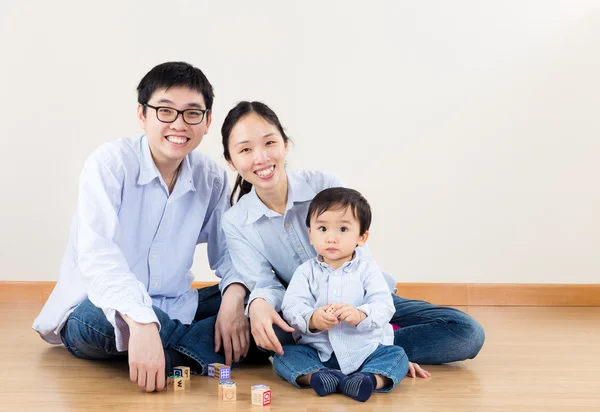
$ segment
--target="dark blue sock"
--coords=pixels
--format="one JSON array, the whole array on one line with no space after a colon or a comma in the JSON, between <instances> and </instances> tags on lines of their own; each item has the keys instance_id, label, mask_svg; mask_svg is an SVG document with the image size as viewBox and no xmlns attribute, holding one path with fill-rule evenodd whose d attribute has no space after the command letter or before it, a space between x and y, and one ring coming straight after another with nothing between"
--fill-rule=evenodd
<instances>
[{"instance_id":1,"label":"dark blue sock","mask_svg":"<svg viewBox=\"0 0 600 412\"><path fill-rule=\"evenodd\" d=\"M341 380L348 377L340 371L333 369L322 369L318 371L313 373L310 380L310 384L311 386L319 396L324 396L328 395L332 393L338 392L339 384Z\"/></svg>"},{"instance_id":2,"label":"dark blue sock","mask_svg":"<svg viewBox=\"0 0 600 412\"><path fill-rule=\"evenodd\" d=\"M342 393L358 401L364 402L369 399L373 391L376 387L376 379L374 373L358 372L345 378L340 381L340 388Z\"/></svg>"}]
</instances>

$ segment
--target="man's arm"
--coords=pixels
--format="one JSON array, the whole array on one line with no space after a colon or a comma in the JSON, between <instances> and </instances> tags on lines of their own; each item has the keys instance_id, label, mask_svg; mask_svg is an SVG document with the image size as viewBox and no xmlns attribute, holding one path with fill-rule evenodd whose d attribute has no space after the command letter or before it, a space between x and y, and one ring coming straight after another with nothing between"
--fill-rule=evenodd
<instances>
[{"instance_id":1,"label":"man's arm","mask_svg":"<svg viewBox=\"0 0 600 412\"><path fill-rule=\"evenodd\" d=\"M79 268L87 285L88 297L93 304L102 309L115 328L116 343L119 351L127 350L129 330L119 314L125 314L138 323L155 323L160 327L159 322L152 308L152 301L143 285L130 270L128 263L119 247L114 241L115 236L119 229L118 212L121 201L122 183L108 167L96 155L89 158L83 169L80 180L77 216L77 239L76 244Z\"/></svg>"},{"instance_id":2,"label":"man's arm","mask_svg":"<svg viewBox=\"0 0 600 412\"><path fill-rule=\"evenodd\" d=\"M129 269L128 262L114 239L119 229L118 213L121 202L122 181L99 158L97 153L87 161L81 174L77 216L77 239L76 244L79 268L87 285L88 297L92 303L103 310L109 321L114 327L117 350L129 352L130 370L130 378L149 391L164 388L164 356L163 347L159 334L160 324L152 308L152 301L143 285Z\"/></svg>"}]
</instances>

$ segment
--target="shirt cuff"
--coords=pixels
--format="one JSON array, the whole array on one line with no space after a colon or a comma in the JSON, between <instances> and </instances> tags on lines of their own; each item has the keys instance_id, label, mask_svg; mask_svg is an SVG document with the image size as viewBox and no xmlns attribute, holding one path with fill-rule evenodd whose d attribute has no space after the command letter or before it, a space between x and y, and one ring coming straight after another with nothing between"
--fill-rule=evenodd
<instances>
[{"instance_id":1,"label":"shirt cuff","mask_svg":"<svg viewBox=\"0 0 600 412\"><path fill-rule=\"evenodd\" d=\"M267 289L254 289L250 294L248 300L248 304L245 311L246 316L249 316L249 308L254 299L261 298L268 302L275 310L278 314L281 310L281 302L278 304L275 302L277 299L275 295L271 290Z\"/></svg>"},{"instance_id":2,"label":"shirt cuff","mask_svg":"<svg viewBox=\"0 0 600 412\"><path fill-rule=\"evenodd\" d=\"M306 330L302 331L305 335L310 336L315 336L323 332L324 331L318 330L314 331L316 332L311 331L310 326L310 320L315 311L316 310L312 310L304 317L306 324Z\"/></svg>"},{"instance_id":3,"label":"shirt cuff","mask_svg":"<svg viewBox=\"0 0 600 412\"><path fill-rule=\"evenodd\" d=\"M226 279L222 279L219 283L219 289L222 295L225 291L226 291L227 287L231 285L231 284L238 283L242 285L247 289L248 289L248 287L243 280L241 276L231 276Z\"/></svg>"},{"instance_id":4,"label":"shirt cuff","mask_svg":"<svg viewBox=\"0 0 600 412\"><path fill-rule=\"evenodd\" d=\"M106 309L105 314L109 322L113 325L115 333L116 349L120 352L124 352L128 350L128 346L130 334L129 326L127 324L123 319L120 314L113 309ZM153 309L151 308L141 306L125 314L136 322L143 324L156 323L158 327L158 331L160 332L161 326L159 321Z\"/></svg>"},{"instance_id":5,"label":"shirt cuff","mask_svg":"<svg viewBox=\"0 0 600 412\"><path fill-rule=\"evenodd\" d=\"M358 305L357 309L362 312L365 313L366 317L364 320L359 323L356 327L358 331L362 331L369 330L372 328L372 320L370 317L371 313L371 309L370 305L366 304L363 305L359 306Z\"/></svg>"}]
</instances>

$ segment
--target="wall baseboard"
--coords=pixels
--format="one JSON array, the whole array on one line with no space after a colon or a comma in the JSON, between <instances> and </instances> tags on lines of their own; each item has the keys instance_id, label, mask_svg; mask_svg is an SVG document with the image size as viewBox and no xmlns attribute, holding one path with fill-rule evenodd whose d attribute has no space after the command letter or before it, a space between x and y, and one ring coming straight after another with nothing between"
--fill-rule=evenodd
<instances>
[{"instance_id":1,"label":"wall baseboard","mask_svg":"<svg viewBox=\"0 0 600 412\"><path fill-rule=\"evenodd\" d=\"M408 299L415 299L424 300L438 305L461 306L600 306L600 284L491 284L469 283L397 283L398 294ZM44 281L18 282L8 281L0 281L0 302L21 303L44 303L54 288L56 282ZM216 282L193 282L192 287L199 288L216 284Z\"/></svg>"}]
</instances>

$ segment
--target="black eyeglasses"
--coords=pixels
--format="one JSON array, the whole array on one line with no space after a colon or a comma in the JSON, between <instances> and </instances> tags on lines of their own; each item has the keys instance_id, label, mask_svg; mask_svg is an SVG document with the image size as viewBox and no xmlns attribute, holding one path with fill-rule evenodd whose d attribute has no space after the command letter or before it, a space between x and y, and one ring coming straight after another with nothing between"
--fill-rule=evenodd
<instances>
[{"instance_id":1,"label":"black eyeglasses","mask_svg":"<svg viewBox=\"0 0 600 412\"><path fill-rule=\"evenodd\" d=\"M181 113L183 119L185 123L192 125L196 125L202 122L206 113L211 111L208 109L195 109L178 110L173 108L161 106L157 107L147 104L143 105L150 108L155 109L158 120L165 123L174 123Z\"/></svg>"}]
</instances>

